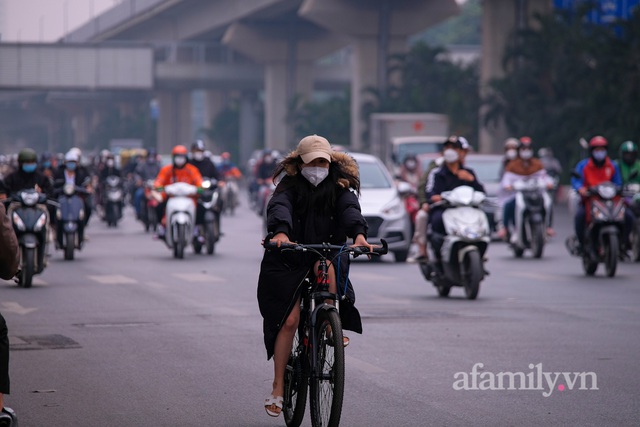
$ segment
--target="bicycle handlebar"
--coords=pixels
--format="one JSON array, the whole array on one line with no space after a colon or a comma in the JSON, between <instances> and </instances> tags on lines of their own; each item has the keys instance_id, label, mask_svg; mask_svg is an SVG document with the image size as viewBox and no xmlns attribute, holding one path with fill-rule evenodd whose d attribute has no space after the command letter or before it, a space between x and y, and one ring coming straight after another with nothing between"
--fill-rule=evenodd
<instances>
[{"instance_id":1,"label":"bicycle handlebar","mask_svg":"<svg viewBox=\"0 0 640 427\"><path fill-rule=\"evenodd\" d=\"M381 239L382 247L375 247L371 252L367 246L355 246L353 247L345 245L334 245L327 243L315 244L281 243L278 247L278 244L270 241L274 234L270 234L266 236L263 242L263 247L266 249L289 249L299 251L327 252L335 250L352 253L356 257L360 255L383 255L388 253L388 244L385 239Z\"/></svg>"}]
</instances>

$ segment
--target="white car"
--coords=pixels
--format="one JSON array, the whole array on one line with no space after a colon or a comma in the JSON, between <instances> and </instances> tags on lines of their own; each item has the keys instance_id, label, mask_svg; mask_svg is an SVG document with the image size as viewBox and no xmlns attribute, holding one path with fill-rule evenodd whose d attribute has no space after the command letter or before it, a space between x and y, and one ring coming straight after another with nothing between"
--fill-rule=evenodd
<instances>
[{"instance_id":1,"label":"white car","mask_svg":"<svg viewBox=\"0 0 640 427\"><path fill-rule=\"evenodd\" d=\"M412 239L410 219L390 173L381 160L372 155L357 153L347 153L355 159L359 167L360 174L361 192L360 202L362 213L369 225L367 240L374 243L382 237L389 243L389 251L394 253L396 262L402 262L406 261Z\"/></svg>"}]
</instances>

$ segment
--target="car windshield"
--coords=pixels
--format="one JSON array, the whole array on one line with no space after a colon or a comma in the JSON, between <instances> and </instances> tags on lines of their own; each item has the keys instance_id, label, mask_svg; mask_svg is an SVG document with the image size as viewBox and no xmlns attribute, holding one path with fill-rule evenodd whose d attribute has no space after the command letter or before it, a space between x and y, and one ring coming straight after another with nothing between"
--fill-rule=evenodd
<instances>
[{"instance_id":1,"label":"car windshield","mask_svg":"<svg viewBox=\"0 0 640 427\"><path fill-rule=\"evenodd\" d=\"M498 182L500 181L500 172L501 168L499 159L494 161L494 160L467 159L465 162L465 166L473 170L474 171L479 182L483 183Z\"/></svg>"},{"instance_id":2,"label":"car windshield","mask_svg":"<svg viewBox=\"0 0 640 427\"><path fill-rule=\"evenodd\" d=\"M440 144L431 142L424 142L420 143L410 143L398 144L397 148L398 150L397 156L399 164L402 163L408 154L413 154L417 155L427 153L438 153L440 150Z\"/></svg>"},{"instance_id":3,"label":"car windshield","mask_svg":"<svg viewBox=\"0 0 640 427\"><path fill-rule=\"evenodd\" d=\"M390 181L379 164L375 162L358 162L360 173L361 188L391 188L392 185Z\"/></svg>"}]
</instances>

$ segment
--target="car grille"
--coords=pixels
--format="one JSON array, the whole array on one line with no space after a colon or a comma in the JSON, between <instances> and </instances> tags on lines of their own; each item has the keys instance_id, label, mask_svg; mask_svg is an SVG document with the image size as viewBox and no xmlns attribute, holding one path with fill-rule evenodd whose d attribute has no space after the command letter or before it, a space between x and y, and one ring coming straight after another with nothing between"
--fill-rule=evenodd
<instances>
[{"instance_id":1,"label":"car grille","mask_svg":"<svg viewBox=\"0 0 640 427\"><path fill-rule=\"evenodd\" d=\"M379 233L380 226L382 225L383 221L383 219L379 217L371 216L365 216L365 220L367 221L368 225L368 231L367 236L370 237L377 237Z\"/></svg>"}]
</instances>

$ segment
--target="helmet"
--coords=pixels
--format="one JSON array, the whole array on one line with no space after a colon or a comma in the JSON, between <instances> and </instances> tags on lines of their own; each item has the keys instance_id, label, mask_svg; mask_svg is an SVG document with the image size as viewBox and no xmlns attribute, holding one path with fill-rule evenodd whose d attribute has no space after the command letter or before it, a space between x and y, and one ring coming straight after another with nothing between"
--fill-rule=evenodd
<instances>
[{"instance_id":1,"label":"helmet","mask_svg":"<svg viewBox=\"0 0 640 427\"><path fill-rule=\"evenodd\" d=\"M221 154L221 158L224 159L230 159L231 156L229 152L224 152L222 153Z\"/></svg>"},{"instance_id":2,"label":"helmet","mask_svg":"<svg viewBox=\"0 0 640 427\"><path fill-rule=\"evenodd\" d=\"M538 156L541 157L545 157L549 156L550 157L552 156L552 152L551 149L543 147L538 150Z\"/></svg>"},{"instance_id":3,"label":"helmet","mask_svg":"<svg viewBox=\"0 0 640 427\"><path fill-rule=\"evenodd\" d=\"M520 148L526 147L530 148L532 144L532 142L531 138L527 136L524 136L520 138L519 141Z\"/></svg>"},{"instance_id":4,"label":"helmet","mask_svg":"<svg viewBox=\"0 0 640 427\"><path fill-rule=\"evenodd\" d=\"M183 145L176 145L172 150L172 156L179 155L185 155L185 157L188 153L188 152L187 148Z\"/></svg>"},{"instance_id":5,"label":"helmet","mask_svg":"<svg viewBox=\"0 0 640 427\"><path fill-rule=\"evenodd\" d=\"M592 149L600 147L605 147L605 149L608 145L607 141L604 137L600 136L594 136L589 142L589 148Z\"/></svg>"},{"instance_id":6,"label":"helmet","mask_svg":"<svg viewBox=\"0 0 640 427\"><path fill-rule=\"evenodd\" d=\"M519 139L514 138L507 138L504 143L504 149L517 148L520 144L518 140Z\"/></svg>"},{"instance_id":7,"label":"helmet","mask_svg":"<svg viewBox=\"0 0 640 427\"><path fill-rule=\"evenodd\" d=\"M78 159L80 158L82 154L81 150L77 147L74 147L70 149L69 152L73 152L77 155Z\"/></svg>"},{"instance_id":8,"label":"helmet","mask_svg":"<svg viewBox=\"0 0 640 427\"><path fill-rule=\"evenodd\" d=\"M67 162L72 162L70 161L77 162L79 161L79 156L78 156L76 151L70 150L65 154L65 156L64 160Z\"/></svg>"},{"instance_id":9,"label":"helmet","mask_svg":"<svg viewBox=\"0 0 640 427\"><path fill-rule=\"evenodd\" d=\"M626 141L621 145L620 150L621 153L628 152L635 152L639 151L637 146L634 142L630 141Z\"/></svg>"},{"instance_id":10,"label":"helmet","mask_svg":"<svg viewBox=\"0 0 640 427\"><path fill-rule=\"evenodd\" d=\"M199 139L195 141L194 141L191 146L191 151L204 151L205 149L205 145L203 141Z\"/></svg>"},{"instance_id":11,"label":"helmet","mask_svg":"<svg viewBox=\"0 0 640 427\"><path fill-rule=\"evenodd\" d=\"M26 163L30 163L37 162L37 153L32 149L28 148L24 148L19 152L18 157L17 159L19 164Z\"/></svg>"}]
</instances>

